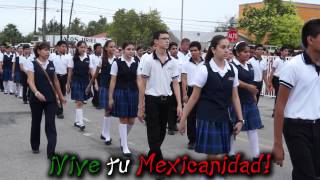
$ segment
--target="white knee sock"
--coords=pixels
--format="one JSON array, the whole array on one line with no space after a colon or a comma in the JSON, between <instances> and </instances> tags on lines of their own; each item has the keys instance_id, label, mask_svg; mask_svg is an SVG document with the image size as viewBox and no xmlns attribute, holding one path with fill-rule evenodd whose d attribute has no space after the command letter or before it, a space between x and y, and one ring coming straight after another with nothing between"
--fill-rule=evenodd
<instances>
[{"instance_id":1,"label":"white knee sock","mask_svg":"<svg viewBox=\"0 0 320 180\"><path fill-rule=\"evenodd\" d=\"M119 132L121 140L121 145L123 149L123 152L126 153L130 153L130 151L127 144L127 124L121 124L120 122L119 127Z\"/></svg>"},{"instance_id":2,"label":"white knee sock","mask_svg":"<svg viewBox=\"0 0 320 180\"><path fill-rule=\"evenodd\" d=\"M259 143L257 130L250 130L252 131L247 131L249 142L251 147L251 151L254 158L259 157L260 152L259 147Z\"/></svg>"},{"instance_id":3,"label":"white knee sock","mask_svg":"<svg viewBox=\"0 0 320 180\"><path fill-rule=\"evenodd\" d=\"M23 88L20 84L19 93L19 97L23 97Z\"/></svg>"},{"instance_id":4,"label":"white knee sock","mask_svg":"<svg viewBox=\"0 0 320 180\"><path fill-rule=\"evenodd\" d=\"M129 134L133 126L134 125L127 124L127 134Z\"/></svg>"},{"instance_id":5,"label":"white knee sock","mask_svg":"<svg viewBox=\"0 0 320 180\"><path fill-rule=\"evenodd\" d=\"M76 109L76 123L79 125L84 125L83 118L83 110L81 109Z\"/></svg>"},{"instance_id":6,"label":"white knee sock","mask_svg":"<svg viewBox=\"0 0 320 180\"><path fill-rule=\"evenodd\" d=\"M8 81L3 81L4 91L5 93L9 93Z\"/></svg>"},{"instance_id":7,"label":"white knee sock","mask_svg":"<svg viewBox=\"0 0 320 180\"><path fill-rule=\"evenodd\" d=\"M13 81L9 81L8 84L9 88L9 92L11 93L15 93L14 92L15 87L14 89L15 83Z\"/></svg>"},{"instance_id":8,"label":"white knee sock","mask_svg":"<svg viewBox=\"0 0 320 180\"><path fill-rule=\"evenodd\" d=\"M230 138L230 150L228 154L230 156L235 155L235 143L234 136L233 134Z\"/></svg>"},{"instance_id":9,"label":"white knee sock","mask_svg":"<svg viewBox=\"0 0 320 180\"><path fill-rule=\"evenodd\" d=\"M103 122L103 131L102 129L103 137L104 135L106 141L110 141L110 120L106 117L104 117Z\"/></svg>"}]
</instances>

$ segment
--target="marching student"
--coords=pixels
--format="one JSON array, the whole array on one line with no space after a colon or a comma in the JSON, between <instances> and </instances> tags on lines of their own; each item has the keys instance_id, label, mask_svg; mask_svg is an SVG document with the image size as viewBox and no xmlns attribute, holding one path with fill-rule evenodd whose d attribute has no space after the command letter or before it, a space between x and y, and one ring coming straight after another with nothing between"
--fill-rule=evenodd
<instances>
[{"instance_id":1,"label":"marching student","mask_svg":"<svg viewBox=\"0 0 320 180\"><path fill-rule=\"evenodd\" d=\"M4 90L4 94L8 94L9 92L12 96L13 92L13 71L12 73L13 64L14 54L12 54L12 49L10 45L6 45L5 50L3 57L3 63L2 68L3 72L2 74Z\"/></svg>"},{"instance_id":2,"label":"marching student","mask_svg":"<svg viewBox=\"0 0 320 180\"><path fill-rule=\"evenodd\" d=\"M249 59L248 64L249 62L252 66L254 71L254 84L258 90L258 92L256 96L257 101L257 105L258 104L262 88L263 82L264 80L266 87L268 87L267 72L267 68L268 68L266 59L263 59L262 57L264 50L263 45L259 44L258 43L255 47L255 53L253 57Z\"/></svg>"},{"instance_id":3,"label":"marching student","mask_svg":"<svg viewBox=\"0 0 320 180\"><path fill-rule=\"evenodd\" d=\"M56 69L57 76L60 84L61 91L64 97L65 95L66 97L66 86L67 80L68 62L72 60L72 57L68 54L67 53L67 42L65 41L58 41L56 45L56 52L52 53L49 58L53 62ZM62 119L64 118L63 111L63 106L61 103L57 110L57 118Z\"/></svg>"},{"instance_id":4,"label":"marching student","mask_svg":"<svg viewBox=\"0 0 320 180\"><path fill-rule=\"evenodd\" d=\"M187 117L195 106L197 103L197 111L196 116L197 120L196 133L195 152L207 154L208 160L218 159L222 159L224 155L228 153L230 148L230 139L232 134L238 135L244 122L241 112L241 108L238 93L238 74L236 68L225 60L228 54L228 47L229 43L225 36L218 35L218 36L213 37L207 55L205 64L199 68L195 75L192 94L184 108L183 114L179 125L179 129L182 134L184 133L186 128L185 125ZM229 108L233 103L237 116L237 120L233 128L229 114ZM215 177L215 179L224 179L219 177Z\"/></svg>"},{"instance_id":5,"label":"marching student","mask_svg":"<svg viewBox=\"0 0 320 180\"><path fill-rule=\"evenodd\" d=\"M120 122L119 127L120 141L122 151L124 156L129 157L132 155L128 147L127 137L134 123L135 117L137 117L138 105L138 95L137 74L138 62L134 58L134 47L133 43L127 43L127 42L122 45L123 55L121 58L115 60L112 65L110 73L111 77L109 91L109 106L112 110L111 112L112 116L119 118Z\"/></svg>"},{"instance_id":6,"label":"marching student","mask_svg":"<svg viewBox=\"0 0 320 180\"><path fill-rule=\"evenodd\" d=\"M95 45L94 43L94 53L90 55L90 60L92 69L91 76L91 77L93 76L98 65L101 61L102 53L102 45L100 43L96 43ZM99 103L99 86L100 76L98 73L98 75L93 83L93 92L92 105L97 108L99 109L100 108Z\"/></svg>"},{"instance_id":7,"label":"marching student","mask_svg":"<svg viewBox=\"0 0 320 180\"><path fill-rule=\"evenodd\" d=\"M110 74L111 68L111 66L115 58L114 53L116 47L115 43L111 40L107 40L109 41L106 41L103 47L102 58L97 67L93 76L92 77L88 86L86 89L86 93L89 94L92 85L95 80L100 73L99 92L99 104L100 108L104 108L105 112L104 113L104 117L102 121L102 132L100 138L104 140L106 145L111 145L110 128L111 124L110 123L111 119L110 118L110 109L108 106L109 101L108 100L109 96L108 94L111 76Z\"/></svg>"},{"instance_id":8,"label":"marching student","mask_svg":"<svg viewBox=\"0 0 320 180\"><path fill-rule=\"evenodd\" d=\"M169 116L169 109L171 106L172 101L171 97L173 93L170 86L171 82L173 83L174 95L175 93L177 104L177 114L179 118L181 117L182 109L180 93L180 89L178 81L179 73L178 68L178 64L172 60L167 50L169 46L169 35L167 31L158 31L153 34L153 39L157 49L149 56L143 60L143 63L141 77L141 83L139 86L139 103L138 116L141 121L144 119L144 111L146 116L145 118L147 129L148 144L150 149L148 155L149 156L154 153L156 154L155 161L157 162L163 159L161 148L161 146L165 138L166 132L166 127Z\"/></svg>"},{"instance_id":9,"label":"marching student","mask_svg":"<svg viewBox=\"0 0 320 180\"><path fill-rule=\"evenodd\" d=\"M144 50L142 46L138 46L136 50L136 54L135 57L136 58L140 61L142 60L142 56L144 55Z\"/></svg>"},{"instance_id":10,"label":"marching student","mask_svg":"<svg viewBox=\"0 0 320 180\"><path fill-rule=\"evenodd\" d=\"M2 50L2 46L1 44L0 51L0 91L3 92L4 91L3 80L2 75L3 77L3 58L4 56L1 50Z\"/></svg>"},{"instance_id":11,"label":"marching student","mask_svg":"<svg viewBox=\"0 0 320 180\"><path fill-rule=\"evenodd\" d=\"M254 70L251 64L247 63L250 57L250 48L246 42L242 41L236 43L233 48L233 52L236 58L234 59L233 63L236 67L238 71L239 85L238 89L241 106L242 111L242 115L246 122L242 127L241 131L246 131L248 136L249 141L251 148L252 157L256 160L260 154L258 135L257 129L261 129L263 127L262 124L258 108L256 102L256 94L259 92L254 84ZM235 114L233 114L233 118L235 119ZM233 142L231 142L232 146L233 146ZM232 154L234 153L229 153Z\"/></svg>"},{"instance_id":12,"label":"marching student","mask_svg":"<svg viewBox=\"0 0 320 180\"><path fill-rule=\"evenodd\" d=\"M177 124L177 108L176 108L178 104L177 103L175 95L173 93L172 98L172 103L168 120L168 134L170 135L174 135L174 131L178 131ZM178 65L179 75L178 80L180 88L180 93L182 90L181 77L183 62L183 60L178 58L178 47L177 43L173 42L172 41L169 45L169 50L170 56L174 62L175 61ZM171 85L171 90L174 91L172 82Z\"/></svg>"},{"instance_id":13,"label":"marching student","mask_svg":"<svg viewBox=\"0 0 320 180\"><path fill-rule=\"evenodd\" d=\"M302 43L305 50L302 54L296 56L287 63L280 75L280 84L278 98L276 104L274 120L274 135L273 156L276 164L282 166L284 158L284 151L282 137L282 132L290 155L293 168L292 175L292 180L315 180L320 179L320 109L320 60L319 47L320 31L320 19L314 19L305 23L302 29Z\"/></svg>"},{"instance_id":14,"label":"marching student","mask_svg":"<svg viewBox=\"0 0 320 180\"><path fill-rule=\"evenodd\" d=\"M186 38L183 38L181 41L181 42L178 54L179 59L180 59L184 60L182 61L185 62L189 61L189 60L191 56L189 49L190 45L190 39Z\"/></svg>"},{"instance_id":15,"label":"marching student","mask_svg":"<svg viewBox=\"0 0 320 180\"><path fill-rule=\"evenodd\" d=\"M21 72L21 76L22 94L23 102L24 104L28 104L29 97L30 93L29 87L27 81L27 75L28 73L26 67L27 69L27 65L33 61L33 56L29 55L31 54L30 45L26 44L22 46L23 50L23 56L21 56L19 60L19 64Z\"/></svg>"},{"instance_id":16,"label":"marching student","mask_svg":"<svg viewBox=\"0 0 320 180\"><path fill-rule=\"evenodd\" d=\"M83 41L79 41L76 45L76 49L75 54L73 58L68 64L68 72L67 87L67 91L69 94L71 89L71 99L76 101L75 102L76 106L75 115L75 121L74 126L80 128L81 132L85 129L85 125L83 121L83 101L85 101L90 98L91 94L92 93L86 94L86 87L88 86L90 79L90 75L92 67L90 65L90 59L88 54L86 54L87 46L87 44Z\"/></svg>"},{"instance_id":17,"label":"marching student","mask_svg":"<svg viewBox=\"0 0 320 180\"><path fill-rule=\"evenodd\" d=\"M190 96L191 96L193 89L193 82L197 71L199 71L199 67L201 67L204 63L204 61L201 56L201 46L200 42L196 41L194 41L190 43L190 48L191 56L190 60L183 65L182 74L182 91L183 103L187 103ZM188 143L188 149L194 149L195 145L196 137L196 114L197 106L195 105L191 111L187 118L187 134L189 142Z\"/></svg>"},{"instance_id":18,"label":"marching student","mask_svg":"<svg viewBox=\"0 0 320 180\"><path fill-rule=\"evenodd\" d=\"M39 154L41 122L43 111L45 115L45 130L48 142L47 149L47 157L49 158L54 155L57 141L57 135L55 123L55 117L57 104L57 100L56 96L58 95L60 101L64 103L66 102L61 92L59 82L55 72L55 68L53 62L48 60L49 54L50 46L44 42L42 42L35 47L34 51L36 59L28 64L26 68L28 73L28 83L32 92L30 96L30 104L32 120L31 131L31 147L34 154Z\"/></svg>"},{"instance_id":19,"label":"marching student","mask_svg":"<svg viewBox=\"0 0 320 180\"><path fill-rule=\"evenodd\" d=\"M272 66L272 70L270 74L269 89L272 89L272 87L275 91L275 100L274 104L276 103L279 87L279 79L280 73L285 66L286 62L286 57L288 56L289 52L289 51L288 47L284 46L280 48L280 53L279 57L274 60ZM273 111L272 118L274 115L274 109Z\"/></svg>"},{"instance_id":20,"label":"marching student","mask_svg":"<svg viewBox=\"0 0 320 180\"><path fill-rule=\"evenodd\" d=\"M12 71L13 72L12 74L15 85L15 96L21 98L22 98L22 94L21 77L21 71L19 63L20 59L22 59L23 55L23 50L21 46L19 46L15 55L14 59L11 61L13 62Z\"/></svg>"}]
</instances>

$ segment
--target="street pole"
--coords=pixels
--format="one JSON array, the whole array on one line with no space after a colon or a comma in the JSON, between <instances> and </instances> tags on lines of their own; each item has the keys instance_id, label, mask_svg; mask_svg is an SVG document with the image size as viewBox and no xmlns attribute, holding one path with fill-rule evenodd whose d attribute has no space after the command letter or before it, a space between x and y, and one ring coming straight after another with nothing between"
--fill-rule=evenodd
<instances>
[{"instance_id":1,"label":"street pole","mask_svg":"<svg viewBox=\"0 0 320 180\"><path fill-rule=\"evenodd\" d=\"M62 33L63 29L63 0L61 0L61 14L60 27L60 42L62 40L62 36L63 32Z\"/></svg>"},{"instance_id":2,"label":"street pole","mask_svg":"<svg viewBox=\"0 0 320 180\"><path fill-rule=\"evenodd\" d=\"M67 36L67 41L69 41L70 28L71 24L72 13L73 11L74 0L72 0L71 9L69 20L69 24Z\"/></svg>"},{"instance_id":3,"label":"street pole","mask_svg":"<svg viewBox=\"0 0 320 180\"><path fill-rule=\"evenodd\" d=\"M183 36L183 20L184 6L184 0L182 0L181 13L181 23L180 36L180 40L182 40Z\"/></svg>"},{"instance_id":4,"label":"street pole","mask_svg":"<svg viewBox=\"0 0 320 180\"><path fill-rule=\"evenodd\" d=\"M37 0L35 0L35 16L34 29L34 36L36 34L37 28Z\"/></svg>"},{"instance_id":5,"label":"street pole","mask_svg":"<svg viewBox=\"0 0 320 180\"><path fill-rule=\"evenodd\" d=\"M46 14L47 2L48 1L44 0L44 12L43 23L42 36L44 43L46 40Z\"/></svg>"}]
</instances>

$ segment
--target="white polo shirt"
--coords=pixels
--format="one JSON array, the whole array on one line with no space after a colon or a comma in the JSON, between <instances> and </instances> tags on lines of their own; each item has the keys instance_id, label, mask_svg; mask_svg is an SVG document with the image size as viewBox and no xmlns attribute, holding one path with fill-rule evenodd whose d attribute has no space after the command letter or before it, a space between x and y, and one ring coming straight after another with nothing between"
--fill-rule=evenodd
<instances>
[{"instance_id":1,"label":"white polo shirt","mask_svg":"<svg viewBox=\"0 0 320 180\"><path fill-rule=\"evenodd\" d=\"M56 71L56 73L62 75L66 75L67 73L68 63L71 59L72 61L72 56L68 54L65 54L51 53L49 59L51 61L52 61L55 67Z\"/></svg>"},{"instance_id":2,"label":"white polo shirt","mask_svg":"<svg viewBox=\"0 0 320 180\"><path fill-rule=\"evenodd\" d=\"M282 70L286 64L287 61L285 60L283 60L279 57L277 58L273 61L272 67L275 68L274 74L272 75L279 77Z\"/></svg>"},{"instance_id":3,"label":"white polo shirt","mask_svg":"<svg viewBox=\"0 0 320 180\"><path fill-rule=\"evenodd\" d=\"M218 72L221 77L224 77L226 73L230 70L231 70L231 66L232 66L234 71L235 75L233 82L233 87L235 87L239 86L238 73L238 72L237 68L232 65L230 64L225 60L225 65L223 69L218 66L212 58L209 63L210 66L213 72ZM208 71L206 66L204 65L203 64L195 74L195 76L193 84L198 87L203 88L207 81L208 77Z\"/></svg>"},{"instance_id":4,"label":"white polo shirt","mask_svg":"<svg viewBox=\"0 0 320 180\"><path fill-rule=\"evenodd\" d=\"M179 58L176 58L172 56L171 57L171 58L174 62L175 60L178 65L178 69L179 73L178 82L181 82L181 75L184 63L185 63L183 60L178 57Z\"/></svg>"},{"instance_id":5,"label":"white polo shirt","mask_svg":"<svg viewBox=\"0 0 320 180\"><path fill-rule=\"evenodd\" d=\"M94 69L96 69L99 64L102 60L102 56L101 55L99 56L95 55L97 54L93 54L89 56L90 58L91 67Z\"/></svg>"},{"instance_id":6,"label":"white polo shirt","mask_svg":"<svg viewBox=\"0 0 320 180\"><path fill-rule=\"evenodd\" d=\"M254 81L257 82L261 82L263 79L263 72L267 70L267 60L263 58L261 59L263 60L259 60L254 57L252 57L252 58L248 60L248 64L249 62L252 66L254 71Z\"/></svg>"},{"instance_id":7,"label":"white polo shirt","mask_svg":"<svg viewBox=\"0 0 320 180\"><path fill-rule=\"evenodd\" d=\"M49 60L44 61L46 62L41 62L41 61L37 59L36 61L40 64L43 69L47 69L48 63L49 65ZM26 70L29 71L34 72L34 64L30 61L31 62L27 64Z\"/></svg>"},{"instance_id":8,"label":"white polo shirt","mask_svg":"<svg viewBox=\"0 0 320 180\"><path fill-rule=\"evenodd\" d=\"M184 52L178 51L178 55L179 59L180 59L184 62L190 61L188 60L191 58L191 54L189 50L187 54L182 53Z\"/></svg>"},{"instance_id":9,"label":"white polo shirt","mask_svg":"<svg viewBox=\"0 0 320 180\"><path fill-rule=\"evenodd\" d=\"M320 67L318 67L318 72L316 66L312 62L310 57L304 52L304 53L296 56L287 63L280 75L280 84L281 84L291 89L284 113L284 117L288 118L309 120L313 120L320 119Z\"/></svg>"},{"instance_id":10,"label":"white polo shirt","mask_svg":"<svg viewBox=\"0 0 320 180\"><path fill-rule=\"evenodd\" d=\"M31 56L25 57L27 56L20 56L19 63L19 64L23 66L23 67L27 72L27 67L31 65L28 63L32 63L32 62L34 59L34 57L30 55Z\"/></svg>"},{"instance_id":11,"label":"white polo shirt","mask_svg":"<svg viewBox=\"0 0 320 180\"><path fill-rule=\"evenodd\" d=\"M3 53L0 52L0 62L3 62L3 57L4 57Z\"/></svg>"},{"instance_id":12,"label":"white polo shirt","mask_svg":"<svg viewBox=\"0 0 320 180\"><path fill-rule=\"evenodd\" d=\"M163 65L161 63L155 52L150 56L149 56L143 60L143 65L140 66L141 70L141 75L148 78L146 84L146 88L145 93L146 95L157 96L170 96L172 95L172 91L170 85L173 79L175 79L179 77L178 65L176 61L172 60L168 52L167 55L168 58Z\"/></svg>"},{"instance_id":13,"label":"white polo shirt","mask_svg":"<svg viewBox=\"0 0 320 180\"><path fill-rule=\"evenodd\" d=\"M186 74L187 76L187 85L192 87L195 76L196 72L199 70L199 66L200 67L204 64L204 60L202 58L201 60L197 65L192 59L192 58L190 58L188 62L184 63L182 69L182 74Z\"/></svg>"}]
</instances>

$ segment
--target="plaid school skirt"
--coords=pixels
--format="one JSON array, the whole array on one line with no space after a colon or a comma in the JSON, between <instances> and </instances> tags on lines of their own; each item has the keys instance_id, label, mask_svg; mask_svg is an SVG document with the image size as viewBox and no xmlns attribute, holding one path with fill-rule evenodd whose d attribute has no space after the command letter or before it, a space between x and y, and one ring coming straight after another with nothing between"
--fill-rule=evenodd
<instances>
[{"instance_id":1,"label":"plaid school skirt","mask_svg":"<svg viewBox=\"0 0 320 180\"><path fill-rule=\"evenodd\" d=\"M21 78L20 75L21 77L20 73L21 75L20 71L16 71L14 75L14 82L16 83L20 83L21 79Z\"/></svg>"},{"instance_id":2,"label":"plaid school skirt","mask_svg":"<svg viewBox=\"0 0 320 180\"><path fill-rule=\"evenodd\" d=\"M133 118L137 117L138 105L138 91L136 90L128 90L130 89L123 90L119 89L115 89L114 96L113 94L114 102L114 106L113 104L111 115L115 117L123 118L127 117L128 118Z\"/></svg>"},{"instance_id":3,"label":"plaid school skirt","mask_svg":"<svg viewBox=\"0 0 320 180\"><path fill-rule=\"evenodd\" d=\"M102 108L107 109L108 107L108 98L109 100L108 96L108 93L109 89L105 87L100 87L99 90L99 107Z\"/></svg>"},{"instance_id":4,"label":"plaid school skirt","mask_svg":"<svg viewBox=\"0 0 320 180\"><path fill-rule=\"evenodd\" d=\"M72 81L71 84L71 99L77 101L84 101L89 99L92 95L91 93L88 95L86 95L85 91L88 84L88 82L74 81Z\"/></svg>"},{"instance_id":5,"label":"plaid school skirt","mask_svg":"<svg viewBox=\"0 0 320 180\"><path fill-rule=\"evenodd\" d=\"M2 77L3 81L12 81L13 80L12 77L12 69L3 69L3 72Z\"/></svg>"},{"instance_id":6,"label":"plaid school skirt","mask_svg":"<svg viewBox=\"0 0 320 180\"><path fill-rule=\"evenodd\" d=\"M242 127L241 131L246 131L259 129L263 128L262 123L260 116L259 110L255 102L251 103L245 103L241 104L242 112L243 117L245 122ZM237 119L236 116L236 114L233 108L230 108L231 112L231 115L233 123L235 123Z\"/></svg>"},{"instance_id":7,"label":"plaid school skirt","mask_svg":"<svg viewBox=\"0 0 320 180\"><path fill-rule=\"evenodd\" d=\"M211 155L228 153L230 149L230 140L232 133L232 126L230 121L222 122L213 122L215 121L197 119L196 136L195 151L199 153L211 154Z\"/></svg>"}]
</instances>

